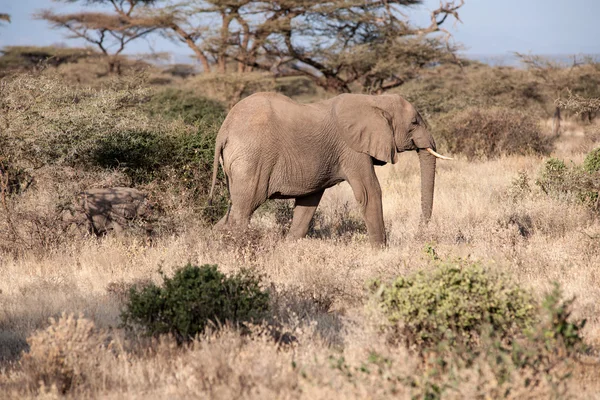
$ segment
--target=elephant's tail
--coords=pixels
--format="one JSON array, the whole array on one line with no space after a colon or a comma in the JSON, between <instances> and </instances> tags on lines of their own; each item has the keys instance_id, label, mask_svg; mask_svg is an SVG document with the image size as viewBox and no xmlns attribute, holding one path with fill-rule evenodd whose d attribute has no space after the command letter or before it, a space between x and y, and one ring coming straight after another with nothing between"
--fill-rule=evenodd
<instances>
[{"instance_id":1,"label":"elephant's tail","mask_svg":"<svg viewBox=\"0 0 600 400\"><path fill-rule=\"evenodd\" d=\"M216 144L213 165L213 170L212 181L210 190L208 198L208 205L212 207L212 202L213 198L214 190L216 183L218 171L220 157L221 157L225 142L224 140L218 140Z\"/></svg>"}]
</instances>

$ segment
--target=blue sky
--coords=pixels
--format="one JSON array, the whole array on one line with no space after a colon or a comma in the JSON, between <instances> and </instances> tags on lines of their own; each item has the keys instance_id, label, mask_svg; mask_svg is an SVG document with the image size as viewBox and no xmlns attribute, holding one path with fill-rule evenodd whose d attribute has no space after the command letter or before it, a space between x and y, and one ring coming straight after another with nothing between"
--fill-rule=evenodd
<instances>
[{"instance_id":1,"label":"blue sky","mask_svg":"<svg viewBox=\"0 0 600 400\"><path fill-rule=\"evenodd\" d=\"M447 28L452 32L456 41L464 46L466 54L485 55L505 55L515 51L526 53L545 54L600 54L600 25L597 21L600 11L600 0L466 0L460 11L462 24L448 24ZM30 15L41 8L51 8L59 10L75 10L79 7L49 0L0 0L0 13L8 13L12 15L13 23L0 25L0 47L11 45L48 45L62 43L72 46L83 44L77 40L67 39L64 32L50 29L45 22L34 20ZM128 53L137 53L148 52L151 46L155 51L167 51L182 55L191 54L185 46L168 41L157 36L134 42L128 48ZM425 0L424 5L416 8L409 12L411 19L425 25L428 21L428 11L438 7L440 0Z\"/></svg>"}]
</instances>

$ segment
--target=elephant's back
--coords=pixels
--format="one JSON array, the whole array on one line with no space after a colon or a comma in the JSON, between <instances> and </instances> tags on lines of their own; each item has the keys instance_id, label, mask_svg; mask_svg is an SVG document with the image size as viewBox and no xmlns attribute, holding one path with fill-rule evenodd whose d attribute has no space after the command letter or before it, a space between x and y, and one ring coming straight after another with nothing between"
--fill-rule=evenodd
<instances>
[{"instance_id":1,"label":"elephant's back","mask_svg":"<svg viewBox=\"0 0 600 400\"><path fill-rule=\"evenodd\" d=\"M303 105L282 94L271 92L259 92L247 97L236 104L229 113L224 124L227 123L228 127L237 129L239 125L254 126L262 128L281 127L292 124L302 117L307 118L307 111L311 114L314 114L314 110L307 110L311 105Z\"/></svg>"},{"instance_id":2,"label":"elephant's back","mask_svg":"<svg viewBox=\"0 0 600 400\"><path fill-rule=\"evenodd\" d=\"M286 96L278 93L266 92L259 92L240 101L231 109L224 122L219 133L222 140L227 139L228 144L240 140L244 142L246 148L256 145L263 149L271 146L280 147L284 145L293 147L293 143L281 143L295 139L304 140L303 136L315 130L309 128L314 125L316 127L320 125L324 116L320 113L318 108L300 104Z\"/></svg>"}]
</instances>

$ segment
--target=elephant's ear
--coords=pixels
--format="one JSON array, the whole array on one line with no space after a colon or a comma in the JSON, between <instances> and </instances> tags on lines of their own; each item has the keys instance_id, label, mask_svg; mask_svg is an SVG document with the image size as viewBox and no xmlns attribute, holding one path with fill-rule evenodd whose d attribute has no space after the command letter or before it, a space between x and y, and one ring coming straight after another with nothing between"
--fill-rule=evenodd
<instances>
[{"instance_id":1,"label":"elephant's ear","mask_svg":"<svg viewBox=\"0 0 600 400\"><path fill-rule=\"evenodd\" d=\"M340 135L350 148L358 152L365 153L380 161L388 163L396 163L397 155L390 115L381 108L377 107L372 96L346 94L340 95L333 105L333 114L336 121L338 130Z\"/></svg>"}]
</instances>

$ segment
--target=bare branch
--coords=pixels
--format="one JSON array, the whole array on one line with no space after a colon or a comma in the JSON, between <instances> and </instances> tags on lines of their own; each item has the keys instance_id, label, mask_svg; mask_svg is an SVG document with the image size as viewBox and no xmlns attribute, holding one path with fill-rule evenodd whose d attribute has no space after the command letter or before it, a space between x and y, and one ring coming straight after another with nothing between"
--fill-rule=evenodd
<instances>
[{"instance_id":1,"label":"bare branch","mask_svg":"<svg viewBox=\"0 0 600 400\"><path fill-rule=\"evenodd\" d=\"M85 12L61 14L48 10L43 10L35 14L35 18L48 21L53 28L69 30L73 37L81 38L97 46L109 59L109 72L113 72L115 65L118 73L121 69L115 57L123 52L128 43L151 33L159 28L156 18L148 17L141 13L133 13L136 6L143 3L138 0L105 0L113 5L114 13L91 12Z\"/></svg>"}]
</instances>

